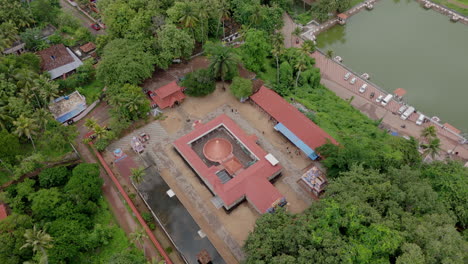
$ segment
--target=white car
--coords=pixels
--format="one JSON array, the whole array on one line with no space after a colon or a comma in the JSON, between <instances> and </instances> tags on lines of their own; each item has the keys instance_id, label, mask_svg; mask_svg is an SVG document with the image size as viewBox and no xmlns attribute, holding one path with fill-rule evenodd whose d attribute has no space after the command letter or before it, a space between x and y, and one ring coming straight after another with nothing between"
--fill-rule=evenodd
<instances>
[{"instance_id":1,"label":"white car","mask_svg":"<svg viewBox=\"0 0 468 264\"><path fill-rule=\"evenodd\" d=\"M425 117L423 114L420 114L420 115L416 122L417 125L422 125L423 121L424 123Z\"/></svg>"},{"instance_id":2,"label":"white car","mask_svg":"<svg viewBox=\"0 0 468 264\"><path fill-rule=\"evenodd\" d=\"M380 95L376 100L377 103L380 103L384 97L383 95Z\"/></svg>"},{"instance_id":3,"label":"white car","mask_svg":"<svg viewBox=\"0 0 468 264\"><path fill-rule=\"evenodd\" d=\"M348 80L350 78L351 74L350 72L349 72L345 74L344 79L344 80Z\"/></svg>"},{"instance_id":4,"label":"white car","mask_svg":"<svg viewBox=\"0 0 468 264\"><path fill-rule=\"evenodd\" d=\"M356 81L356 77L354 77L350 80L350 84L355 84Z\"/></svg>"},{"instance_id":5,"label":"white car","mask_svg":"<svg viewBox=\"0 0 468 264\"><path fill-rule=\"evenodd\" d=\"M364 93L365 92L367 88L367 84L363 84L359 89L360 94L361 93Z\"/></svg>"}]
</instances>

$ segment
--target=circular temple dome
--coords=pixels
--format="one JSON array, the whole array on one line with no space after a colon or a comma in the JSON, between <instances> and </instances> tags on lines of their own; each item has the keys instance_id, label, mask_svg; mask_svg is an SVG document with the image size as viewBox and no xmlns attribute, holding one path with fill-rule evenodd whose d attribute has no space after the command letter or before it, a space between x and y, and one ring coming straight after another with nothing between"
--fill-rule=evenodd
<instances>
[{"instance_id":1,"label":"circular temple dome","mask_svg":"<svg viewBox=\"0 0 468 264\"><path fill-rule=\"evenodd\" d=\"M223 138L213 138L206 143L203 148L203 153L206 158L211 161L220 163L224 160L228 158L232 153L233 147L231 143L227 140Z\"/></svg>"}]
</instances>

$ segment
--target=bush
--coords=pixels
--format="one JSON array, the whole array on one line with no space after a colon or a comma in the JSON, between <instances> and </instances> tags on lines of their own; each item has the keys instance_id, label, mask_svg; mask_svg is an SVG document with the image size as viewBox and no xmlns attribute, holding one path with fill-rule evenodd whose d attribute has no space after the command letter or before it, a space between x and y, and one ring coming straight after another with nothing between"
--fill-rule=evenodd
<instances>
[{"instance_id":1,"label":"bush","mask_svg":"<svg viewBox=\"0 0 468 264\"><path fill-rule=\"evenodd\" d=\"M212 75L208 69L201 69L191 73L187 75L187 78L180 84L184 87L186 87L185 93L191 96L205 96L211 93L215 90L215 83L214 79Z\"/></svg>"},{"instance_id":2,"label":"bush","mask_svg":"<svg viewBox=\"0 0 468 264\"><path fill-rule=\"evenodd\" d=\"M144 212L141 214L143 219L144 219L147 224L148 222L148 224L152 222L153 220L152 214L149 212Z\"/></svg>"},{"instance_id":3,"label":"bush","mask_svg":"<svg viewBox=\"0 0 468 264\"><path fill-rule=\"evenodd\" d=\"M231 85L230 88L231 91L234 96L239 99L245 98L251 95L252 93L252 82L251 80L240 77L234 77Z\"/></svg>"},{"instance_id":4,"label":"bush","mask_svg":"<svg viewBox=\"0 0 468 264\"><path fill-rule=\"evenodd\" d=\"M70 175L69 170L64 166L58 166L60 167L47 168L42 171L39 175L39 182L41 187L46 188L54 187L59 186L66 184Z\"/></svg>"},{"instance_id":5,"label":"bush","mask_svg":"<svg viewBox=\"0 0 468 264\"><path fill-rule=\"evenodd\" d=\"M66 26L67 33L71 33L72 32L80 27L80 23L79 20L65 12L61 12L57 18L57 23L60 28L65 28Z\"/></svg>"},{"instance_id":6,"label":"bush","mask_svg":"<svg viewBox=\"0 0 468 264\"><path fill-rule=\"evenodd\" d=\"M96 149L100 152L104 151L109 144L109 141L107 139L101 138L96 141L94 145L95 145Z\"/></svg>"}]
</instances>

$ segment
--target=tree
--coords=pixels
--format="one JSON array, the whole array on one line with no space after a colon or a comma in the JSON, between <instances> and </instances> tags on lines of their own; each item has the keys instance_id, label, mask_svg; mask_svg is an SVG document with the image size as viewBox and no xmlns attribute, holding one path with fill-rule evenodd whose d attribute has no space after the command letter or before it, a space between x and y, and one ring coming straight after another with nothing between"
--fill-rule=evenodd
<instances>
[{"instance_id":1,"label":"tree","mask_svg":"<svg viewBox=\"0 0 468 264\"><path fill-rule=\"evenodd\" d=\"M6 163L10 165L14 165L16 162L16 156L20 154L20 150L21 150L18 138L7 131L3 129L0 129L0 159L2 163L1 167L5 163Z\"/></svg>"},{"instance_id":2,"label":"tree","mask_svg":"<svg viewBox=\"0 0 468 264\"><path fill-rule=\"evenodd\" d=\"M31 259L32 255L32 251L25 249L21 249L21 246L25 244L26 240L24 236L26 230L33 227L33 223L31 217L27 215L21 214L13 213L6 218L0 221L0 241L3 243L0 243L0 258L3 264L13 264L22 263L27 260Z\"/></svg>"},{"instance_id":3,"label":"tree","mask_svg":"<svg viewBox=\"0 0 468 264\"><path fill-rule=\"evenodd\" d=\"M144 79L149 77L153 74L155 60L154 56L136 41L125 39L115 39L108 43L104 49L102 59L97 68L97 78L103 80L106 85L121 85L125 83L136 84L140 82Z\"/></svg>"},{"instance_id":4,"label":"tree","mask_svg":"<svg viewBox=\"0 0 468 264\"><path fill-rule=\"evenodd\" d=\"M275 57L277 72L277 85L279 85L280 81L279 63L279 59L280 55L282 55L284 51L284 38L282 34L279 34L277 33L272 36L272 50L271 52L274 57Z\"/></svg>"},{"instance_id":5,"label":"tree","mask_svg":"<svg viewBox=\"0 0 468 264\"><path fill-rule=\"evenodd\" d=\"M326 56L328 59L332 59L334 53L333 50L330 49L326 51Z\"/></svg>"},{"instance_id":6,"label":"tree","mask_svg":"<svg viewBox=\"0 0 468 264\"><path fill-rule=\"evenodd\" d=\"M47 168L43 170L42 170L40 174L39 175L39 182L41 187L46 188L62 186L62 185L66 184L70 175L69 170L64 166L58 166L56 167Z\"/></svg>"},{"instance_id":7,"label":"tree","mask_svg":"<svg viewBox=\"0 0 468 264\"><path fill-rule=\"evenodd\" d=\"M6 22L10 22L18 26L19 29L23 29L31 24L33 20L31 16L31 12L26 8L21 0L0 0L0 24Z\"/></svg>"},{"instance_id":8,"label":"tree","mask_svg":"<svg viewBox=\"0 0 468 264\"><path fill-rule=\"evenodd\" d=\"M71 178L69 180L64 189L73 200L77 203L82 204L88 201L97 201L100 196L101 198L101 187L103 182L99 175L100 172L97 164L85 164L81 163L73 169Z\"/></svg>"},{"instance_id":9,"label":"tree","mask_svg":"<svg viewBox=\"0 0 468 264\"><path fill-rule=\"evenodd\" d=\"M33 213L33 217L38 220L50 217L53 217L50 213L55 207L61 203L62 196L59 190L56 187L48 189L41 189L35 193L31 194L32 199L31 208Z\"/></svg>"},{"instance_id":10,"label":"tree","mask_svg":"<svg viewBox=\"0 0 468 264\"><path fill-rule=\"evenodd\" d=\"M57 18L59 13L60 13L60 6L57 0L35 0L30 3L30 7L32 15L35 21L41 23L50 23L55 24Z\"/></svg>"},{"instance_id":11,"label":"tree","mask_svg":"<svg viewBox=\"0 0 468 264\"><path fill-rule=\"evenodd\" d=\"M20 248L27 248L32 247L34 253L35 252L41 252L41 259L40 263L48 263L48 257L46 249L51 248L52 246L52 242L53 240L51 236L44 231L46 230L38 230L36 229L36 225L34 225L33 229L29 229L25 232L24 236L26 239L26 243Z\"/></svg>"},{"instance_id":12,"label":"tree","mask_svg":"<svg viewBox=\"0 0 468 264\"><path fill-rule=\"evenodd\" d=\"M113 112L118 116L126 120L136 120L146 115L150 111L150 107L149 102L145 95L142 91L140 87L135 85L129 84L125 84L121 86L111 86L108 91L110 104L114 106Z\"/></svg>"},{"instance_id":13,"label":"tree","mask_svg":"<svg viewBox=\"0 0 468 264\"><path fill-rule=\"evenodd\" d=\"M36 150L32 136L36 134L36 132L38 129L38 127L34 120L23 115L22 115L15 121L13 121L13 124L16 128L14 132L18 137L26 136L31 142L33 146L34 150Z\"/></svg>"},{"instance_id":14,"label":"tree","mask_svg":"<svg viewBox=\"0 0 468 264\"><path fill-rule=\"evenodd\" d=\"M241 52L244 64L249 70L256 72L260 72L264 70L267 56L271 53L271 46L268 41L268 37L266 32L259 30L253 29L249 29L245 34L245 43L241 47Z\"/></svg>"},{"instance_id":15,"label":"tree","mask_svg":"<svg viewBox=\"0 0 468 264\"><path fill-rule=\"evenodd\" d=\"M302 55L297 62L295 66L295 68L297 71L297 75L295 83L296 91L297 91L298 82L301 72L307 69L307 65L305 60L304 57L306 55Z\"/></svg>"},{"instance_id":16,"label":"tree","mask_svg":"<svg viewBox=\"0 0 468 264\"><path fill-rule=\"evenodd\" d=\"M4 51L5 49L10 48L10 46L14 43L17 38L18 31L15 25L11 22L5 22L0 24L0 50Z\"/></svg>"},{"instance_id":17,"label":"tree","mask_svg":"<svg viewBox=\"0 0 468 264\"><path fill-rule=\"evenodd\" d=\"M186 87L185 93L191 96L205 96L213 92L216 88L214 79L213 79L211 71L207 69L200 69L187 75L185 80L181 82L181 86Z\"/></svg>"},{"instance_id":18,"label":"tree","mask_svg":"<svg viewBox=\"0 0 468 264\"><path fill-rule=\"evenodd\" d=\"M219 43L215 44L211 43L207 43L204 48L210 62L209 68L215 78L220 78L222 82L224 89L224 81L237 75L237 66L239 62L239 58L233 51L230 47L223 46Z\"/></svg>"},{"instance_id":19,"label":"tree","mask_svg":"<svg viewBox=\"0 0 468 264\"><path fill-rule=\"evenodd\" d=\"M42 75L41 74L37 80L36 78L36 86L39 87L39 96L44 103L44 105L47 105L56 98L58 97L58 84L54 82L53 82L48 78Z\"/></svg>"},{"instance_id":20,"label":"tree","mask_svg":"<svg viewBox=\"0 0 468 264\"><path fill-rule=\"evenodd\" d=\"M127 250L118 253L110 257L109 264L146 264L148 263L146 259L143 254L136 250Z\"/></svg>"},{"instance_id":21,"label":"tree","mask_svg":"<svg viewBox=\"0 0 468 264\"><path fill-rule=\"evenodd\" d=\"M138 185L142 182L144 181L145 171L145 169L141 167L137 168L131 168L131 179Z\"/></svg>"},{"instance_id":22,"label":"tree","mask_svg":"<svg viewBox=\"0 0 468 264\"><path fill-rule=\"evenodd\" d=\"M97 121L94 117L91 117L86 119L84 124L88 129L92 130L97 126L99 125Z\"/></svg>"},{"instance_id":23,"label":"tree","mask_svg":"<svg viewBox=\"0 0 468 264\"><path fill-rule=\"evenodd\" d=\"M252 82L251 80L240 77L234 77L232 83L230 87L230 89L232 93L236 98L240 99L249 97L252 93Z\"/></svg>"},{"instance_id":24,"label":"tree","mask_svg":"<svg viewBox=\"0 0 468 264\"><path fill-rule=\"evenodd\" d=\"M163 69L167 69L174 59L188 59L192 53L194 46L194 39L184 31L179 29L175 26L171 24L167 24L157 31L157 36L156 43L158 54L157 65Z\"/></svg>"},{"instance_id":25,"label":"tree","mask_svg":"<svg viewBox=\"0 0 468 264\"><path fill-rule=\"evenodd\" d=\"M229 5L224 1L226 0L221 0L219 5L218 8L219 23L223 22L222 23L223 34L223 38L225 38L225 22L230 16L230 12ZM219 26L218 27L219 29Z\"/></svg>"},{"instance_id":26,"label":"tree","mask_svg":"<svg viewBox=\"0 0 468 264\"><path fill-rule=\"evenodd\" d=\"M424 144L421 146L425 149L424 151L424 155L427 156L429 155L434 159L436 155L440 152L441 148L440 139L436 138L434 138L430 140L428 144Z\"/></svg>"},{"instance_id":27,"label":"tree","mask_svg":"<svg viewBox=\"0 0 468 264\"><path fill-rule=\"evenodd\" d=\"M314 52L316 47L315 46L314 42L311 40L305 40L302 45L301 48L302 52L306 55L309 56L309 52L310 53Z\"/></svg>"},{"instance_id":28,"label":"tree","mask_svg":"<svg viewBox=\"0 0 468 264\"><path fill-rule=\"evenodd\" d=\"M437 137L437 131L435 127L435 126L430 125L432 126L425 127L422 131L421 133L421 137L426 138L424 139L431 140L429 139L433 138Z\"/></svg>"}]
</instances>

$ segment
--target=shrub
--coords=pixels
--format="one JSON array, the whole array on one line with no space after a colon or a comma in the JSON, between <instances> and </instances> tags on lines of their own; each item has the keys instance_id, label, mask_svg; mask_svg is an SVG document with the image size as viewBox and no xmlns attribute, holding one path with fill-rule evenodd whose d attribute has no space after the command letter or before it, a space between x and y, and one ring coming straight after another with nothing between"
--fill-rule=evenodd
<instances>
[{"instance_id":1,"label":"shrub","mask_svg":"<svg viewBox=\"0 0 468 264\"><path fill-rule=\"evenodd\" d=\"M234 96L239 99L245 98L251 95L252 93L252 82L251 80L240 77L234 77L231 85L230 88L231 91Z\"/></svg>"},{"instance_id":2,"label":"shrub","mask_svg":"<svg viewBox=\"0 0 468 264\"><path fill-rule=\"evenodd\" d=\"M58 166L60 167L45 168L39 175L39 182L41 187L46 188L54 187L59 186L66 184L70 175L69 170L64 166Z\"/></svg>"},{"instance_id":3,"label":"shrub","mask_svg":"<svg viewBox=\"0 0 468 264\"><path fill-rule=\"evenodd\" d=\"M191 96L205 96L211 93L215 90L215 83L214 79L212 75L208 69L201 69L188 74L186 79L180 84L186 88L185 93Z\"/></svg>"},{"instance_id":4,"label":"shrub","mask_svg":"<svg viewBox=\"0 0 468 264\"><path fill-rule=\"evenodd\" d=\"M94 145L95 145L96 149L100 152L104 151L109 144L109 141L107 139L101 138L96 141Z\"/></svg>"},{"instance_id":5,"label":"shrub","mask_svg":"<svg viewBox=\"0 0 468 264\"><path fill-rule=\"evenodd\" d=\"M153 220L152 214L149 212L144 212L141 214L143 219L144 219L146 223L151 223Z\"/></svg>"}]
</instances>

